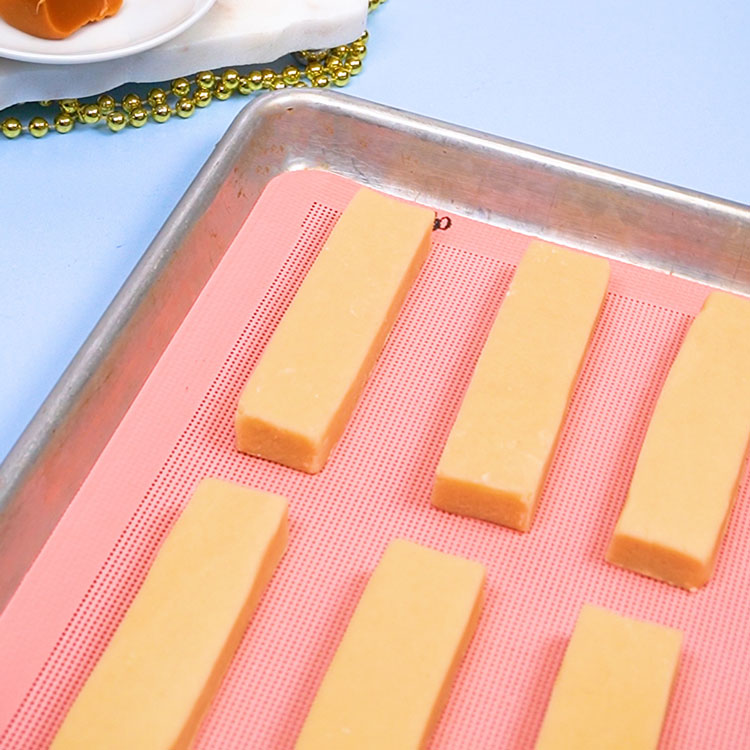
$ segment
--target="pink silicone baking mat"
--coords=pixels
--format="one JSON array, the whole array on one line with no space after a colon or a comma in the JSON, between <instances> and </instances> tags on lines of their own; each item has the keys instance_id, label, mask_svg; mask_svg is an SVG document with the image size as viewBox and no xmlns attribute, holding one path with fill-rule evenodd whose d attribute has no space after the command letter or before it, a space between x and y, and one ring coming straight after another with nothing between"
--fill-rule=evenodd
<instances>
[{"instance_id":1,"label":"pink silicone baking mat","mask_svg":"<svg viewBox=\"0 0 750 750\"><path fill-rule=\"evenodd\" d=\"M30 750L47 745L137 590L157 548L200 478L208 474L284 494L290 499L291 534L288 550L261 602L200 733L197 748L280 750L292 747L314 694L367 580L389 540L399 536L485 563L488 573L484 612L430 747L446 750L532 748L563 653L581 605L586 601L684 630L685 639L680 671L662 738L662 749L750 749L750 507L744 481L711 583L692 594L608 565L603 558L657 394L687 328L709 288L621 263L613 263L610 290L531 532L525 535L489 523L442 513L428 503L434 469L485 336L529 237L454 216L450 229L433 233L433 251L402 311L345 434L322 473L313 477L234 451L233 414L238 394L305 273L357 185L326 173L298 171L271 182L0 620L0 748Z\"/></svg>"}]
</instances>

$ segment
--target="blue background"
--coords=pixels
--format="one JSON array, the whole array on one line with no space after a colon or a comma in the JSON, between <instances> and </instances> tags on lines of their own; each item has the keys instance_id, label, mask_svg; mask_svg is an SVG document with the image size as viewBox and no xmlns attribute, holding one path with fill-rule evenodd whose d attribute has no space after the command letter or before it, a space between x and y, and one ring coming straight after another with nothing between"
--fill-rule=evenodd
<instances>
[{"instance_id":1,"label":"blue background","mask_svg":"<svg viewBox=\"0 0 750 750\"><path fill-rule=\"evenodd\" d=\"M368 19L371 38L364 72L345 90L352 94L745 203L750 203L750 4L745 0L630 0L625 2L530 0L515 4L488 0L390 0ZM246 99L238 97L198 112L192 119L110 134L105 128L36 140L26 136L11 142L0 137L0 459L7 453L152 239Z\"/></svg>"}]
</instances>

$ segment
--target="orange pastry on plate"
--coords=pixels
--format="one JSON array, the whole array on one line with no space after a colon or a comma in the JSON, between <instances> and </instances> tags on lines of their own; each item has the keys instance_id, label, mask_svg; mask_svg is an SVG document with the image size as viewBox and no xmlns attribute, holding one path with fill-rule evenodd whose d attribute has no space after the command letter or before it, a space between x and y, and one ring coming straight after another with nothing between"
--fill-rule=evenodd
<instances>
[{"instance_id":1,"label":"orange pastry on plate","mask_svg":"<svg viewBox=\"0 0 750 750\"><path fill-rule=\"evenodd\" d=\"M0 17L15 28L38 37L50 39L61 39L67 37L88 23L101 20L118 12L122 4L122 0L0 0Z\"/></svg>"}]
</instances>

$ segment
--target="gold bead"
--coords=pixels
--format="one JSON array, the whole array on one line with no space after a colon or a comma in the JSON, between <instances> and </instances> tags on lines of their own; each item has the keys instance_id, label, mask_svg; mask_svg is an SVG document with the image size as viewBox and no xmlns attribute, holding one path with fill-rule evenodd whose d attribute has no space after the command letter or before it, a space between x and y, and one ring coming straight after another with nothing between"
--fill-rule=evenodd
<instances>
[{"instance_id":1,"label":"gold bead","mask_svg":"<svg viewBox=\"0 0 750 750\"><path fill-rule=\"evenodd\" d=\"M306 66L305 75L312 81L319 76L324 73L324 69L323 65L319 62L313 62Z\"/></svg>"},{"instance_id":2,"label":"gold bead","mask_svg":"<svg viewBox=\"0 0 750 750\"><path fill-rule=\"evenodd\" d=\"M72 99L63 99L59 101L60 109L64 112L68 114L77 114L79 107L79 103L77 99Z\"/></svg>"},{"instance_id":3,"label":"gold bead","mask_svg":"<svg viewBox=\"0 0 750 750\"><path fill-rule=\"evenodd\" d=\"M351 75L357 75L361 72L363 65L362 61L358 58L354 57L347 61L345 68Z\"/></svg>"},{"instance_id":4,"label":"gold bead","mask_svg":"<svg viewBox=\"0 0 750 750\"><path fill-rule=\"evenodd\" d=\"M312 83L313 87L324 88L330 86L331 82L331 77L327 73L323 73L313 78Z\"/></svg>"},{"instance_id":5,"label":"gold bead","mask_svg":"<svg viewBox=\"0 0 750 750\"><path fill-rule=\"evenodd\" d=\"M288 86L280 75L274 81L271 86L271 90L279 90L284 89Z\"/></svg>"},{"instance_id":6,"label":"gold bead","mask_svg":"<svg viewBox=\"0 0 750 750\"><path fill-rule=\"evenodd\" d=\"M366 56L367 52L367 45L361 42L357 41L350 44L350 58L353 57L357 58L361 60Z\"/></svg>"},{"instance_id":7,"label":"gold bead","mask_svg":"<svg viewBox=\"0 0 750 750\"><path fill-rule=\"evenodd\" d=\"M249 86L252 91L256 91L261 89L263 84L263 75L262 71L258 70L253 70L248 74L247 78Z\"/></svg>"},{"instance_id":8,"label":"gold bead","mask_svg":"<svg viewBox=\"0 0 750 750\"><path fill-rule=\"evenodd\" d=\"M215 89L213 93L216 98L222 101L227 99L231 97L232 91L226 87L223 81L218 81L216 85Z\"/></svg>"},{"instance_id":9,"label":"gold bead","mask_svg":"<svg viewBox=\"0 0 750 750\"><path fill-rule=\"evenodd\" d=\"M296 67L291 65L284 68L281 75L283 80L286 84L293 85L297 83L300 79L301 74L299 69Z\"/></svg>"},{"instance_id":10,"label":"gold bead","mask_svg":"<svg viewBox=\"0 0 750 750\"><path fill-rule=\"evenodd\" d=\"M136 128L141 128L148 122L148 111L143 107L137 107L130 112L129 117L130 125Z\"/></svg>"},{"instance_id":11,"label":"gold bead","mask_svg":"<svg viewBox=\"0 0 750 750\"><path fill-rule=\"evenodd\" d=\"M195 104L192 98L184 97L179 99L175 107L176 113L180 118L186 119L192 116L195 110Z\"/></svg>"},{"instance_id":12,"label":"gold bead","mask_svg":"<svg viewBox=\"0 0 750 750\"><path fill-rule=\"evenodd\" d=\"M35 117L29 122L28 129L31 135L36 138L44 137L49 132L49 124L45 118L41 117Z\"/></svg>"},{"instance_id":13,"label":"gold bead","mask_svg":"<svg viewBox=\"0 0 750 750\"><path fill-rule=\"evenodd\" d=\"M248 78L245 76L241 76L239 80L238 87L237 89L241 95L245 96L249 95L254 92L250 85Z\"/></svg>"},{"instance_id":14,"label":"gold bead","mask_svg":"<svg viewBox=\"0 0 750 750\"><path fill-rule=\"evenodd\" d=\"M61 111L54 117L54 125L55 129L58 133L63 134L70 132L73 128L76 120L70 115Z\"/></svg>"},{"instance_id":15,"label":"gold bead","mask_svg":"<svg viewBox=\"0 0 750 750\"><path fill-rule=\"evenodd\" d=\"M238 88L239 82L240 77L238 72L234 69L227 69L222 75L222 81L227 88L232 91L236 90Z\"/></svg>"},{"instance_id":16,"label":"gold bead","mask_svg":"<svg viewBox=\"0 0 750 750\"><path fill-rule=\"evenodd\" d=\"M211 71L201 71L196 76L196 83L200 89L211 90L215 86L216 80L215 74Z\"/></svg>"},{"instance_id":17,"label":"gold bead","mask_svg":"<svg viewBox=\"0 0 750 750\"><path fill-rule=\"evenodd\" d=\"M136 94L132 93L125 96L122 101L122 106L125 112L129 113L133 111L133 110L142 106L141 98Z\"/></svg>"},{"instance_id":18,"label":"gold bead","mask_svg":"<svg viewBox=\"0 0 750 750\"><path fill-rule=\"evenodd\" d=\"M342 67L343 63L342 59L334 55L332 55L326 58L325 67L328 71L332 73L336 70Z\"/></svg>"},{"instance_id":19,"label":"gold bead","mask_svg":"<svg viewBox=\"0 0 750 750\"><path fill-rule=\"evenodd\" d=\"M346 86L350 79L350 73L343 68L339 68L333 72L333 82L337 87L341 87Z\"/></svg>"},{"instance_id":20,"label":"gold bead","mask_svg":"<svg viewBox=\"0 0 750 750\"><path fill-rule=\"evenodd\" d=\"M49 100L41 100L40 102L39 100L39 105L42 107L48 107L53 103Z\"/></svg>"},{"instance_id":21,"label":"gold bead","mask_svg":"<svg viewBox=\"0 0 750 750\"><path fill-rule=\"evenodd\" d=\"M308 84L301 80L292 85L297 88L307 88Z\"/></svg>"},{"instance_id":22,"label":"gold bead","mask_svg":"<svg viewBox=\"0 0 750 750\"><path fill-rule=\"evenodd\" d=\"M172 113L170 108L168 104L164 103L152 107L152 116L154 120L158 123L162 123L167 122L170 118Z\"/></svg>"},{"instance_id":23,"label":"gold bead","mask_svg":"<svg viewBox=\"0 0 750 750\"><path fill-rule=\"evenodd\" d=\"M99 122L101 116L99 108L97 104L87 104L82 106L79 111L79 115L82 122L93 125Z\"/></svg>"},{"instance_id":24,"label":"gold bead","mask_svg":"<svg viewBox=\"0 0 750 750\"><path fill-rule=\"evenodd\" d=\"M198 89L193 96L193 100L196 107L203 108L207 107L211 103L213 96L210 90L204 89Z\"/></svg>"},{"instance_id":25,"label":"gold bead","mask_svg":"<svg viewBox=\"0 0 750 750\"><path fill-rule=\"evenodd\" d=\"M363 33L356 41L361 43L363 44L367 44L367 40L368 42L370 36L368 31L366 29Z\"/></svg>"},{"instance_id":26,"label":"gold bead","mask_svg":"<svg viewBox=\"0 0 750 750\"><path fill-rule=\"evenodd\" d=\"M317 62L322 62L329 53L327 49L322 49L320 50L305 50L303 54L303 62L306 64Z\"/></svg>"},{"instance_id":27,"label":"gold bead","mask_svg":"<svg viewBox=\"0 0 750 750\"><path fill-rule=\"evenodd\" d=\"M330 50L331 54L340 58L344 59L347 55L349 51L348 45L340 45Z\"/></svg>"},{"instance_id":28,"label":"gold bead","mask_svg":"<svg viewBox=\"0 0 750 750\"><path fill-rule=\"evenodd\" d=\"M167 103L168 94L161 88L154 88L149 91L147 99L148 103L151 107Z\"/></svg>"},{"instance_id":29,"label":"gold bead","mask_svg":"<svg viewBox=\"0 0 750 750\"><path fill-rule=\"evenodd\" d=\"M103 116L106 116L112 112L113 112L116 106L116 101L111 95L105 94L99 97L97 101L98 106L100 111Z\"/></svg>"},{"instance_id":30,"label":"gold bead","mask_svg":"<svg viewBox=\"0 0 750 750\"><path fill-rule=\"evenodd\" d=\"M266 68L261 71L262 77L262 84L263 88L271 88L276 80L277 76L276 72L271 69Z\"/></svg>"},{"instance_id":31,"label":"gold bead","mask_svg":"<svg viewBox=\"0 0 750 750\"><path fill-rule=\"evenodd\" d=\"M125 128L128 122L128 117L124 112L117 110L109 113L106 117L107 127L113 132L119 132Z\"/></svg>"},{"instance_id":32,"label":"gold bead","mask_svg":"<svg viewBox=\"0 0 750 750\"><path fill-rule=\"evenodd\" d=\"M2 122L1 129L4 136L9 139L13 139L21 135L23 129L22 124L17 118L7 118Z\"/></svg>"},{"instance_id":33,"label":"gold bead","mask_svg":"<svg viewBox=\"0 0 750 750\"><path fill-rule=\"evenodd\" d=\"M380 0L368 0L368 11L371 12L375 10L379 6L380 2Z\"/></svg>"},{"instance_id":34,"label":"gold bead","mask_svg":"<svg viewBox=\"0 0 750 750\"><path fill-rule=\"evenodd\" d=\"M179 78L173 81L171 88L173 94L178 97L184 97L189 95L191 87L190 83L185 77Z\"/></svg>"}]
</instances>

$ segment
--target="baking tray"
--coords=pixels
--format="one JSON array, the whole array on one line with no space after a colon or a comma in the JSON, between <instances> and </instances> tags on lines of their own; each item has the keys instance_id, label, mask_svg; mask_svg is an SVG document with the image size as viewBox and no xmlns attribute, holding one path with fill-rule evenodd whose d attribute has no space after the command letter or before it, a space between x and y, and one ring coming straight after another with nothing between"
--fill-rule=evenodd
<instances>
[{"instance_id":1,"label":"baking tray","mask_svg":"<svg viewBox=\"0 0 750 750\"><path fill-rule=\"evenodd\" d=\"M440 210L527 233L719 287L746 292L748 285L747 245L750 225L748 209L713 199L333 94L296 92L264 97L239 117L4 465L0 563L3 600L7 601L81 483L182 320L231 243L263 189L275 175L314 167L432 205Z\"/></svg>"}]
</instances>

